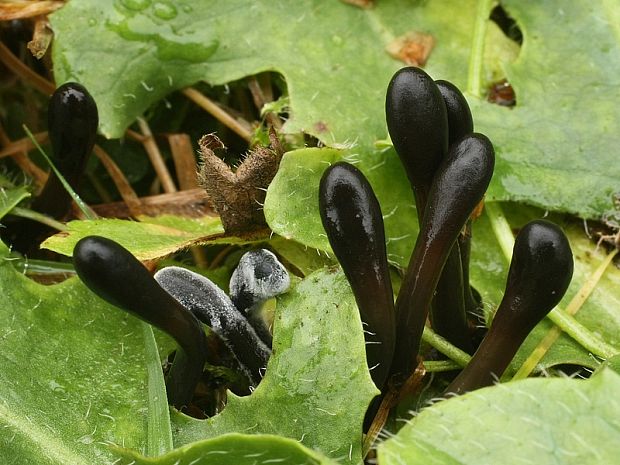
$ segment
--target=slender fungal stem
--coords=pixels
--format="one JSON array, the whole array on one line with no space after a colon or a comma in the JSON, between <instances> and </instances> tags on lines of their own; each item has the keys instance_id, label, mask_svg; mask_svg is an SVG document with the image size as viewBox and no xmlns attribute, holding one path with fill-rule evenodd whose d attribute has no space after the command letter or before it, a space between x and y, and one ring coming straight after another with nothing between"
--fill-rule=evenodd
<instances>
[{"instance_id":1,"label":"slender fungal stem","mask_svg":"<svg viewBox=\"0 0 620 465\"><path fill-rule=\"evenodd\" d=\"M484 194L492 176L494 164L494 153L492 145L486 137L480 134L472 134L455 143L434 178L419 235L396 302L397 328L395 355L393 362L392 372L397 378L395 382L402 382L415 369L422 334L434 292L443 267L458 236L473 210Z\"/></svg>"}]
</instances>

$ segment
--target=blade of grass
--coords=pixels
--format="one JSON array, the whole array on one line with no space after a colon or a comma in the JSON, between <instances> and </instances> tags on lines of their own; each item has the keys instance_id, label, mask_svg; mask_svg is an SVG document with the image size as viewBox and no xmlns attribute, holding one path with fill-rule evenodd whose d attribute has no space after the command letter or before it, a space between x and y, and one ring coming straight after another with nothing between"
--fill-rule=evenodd
<instances>
[{"instance_id":1,"label":"blade of grass","mask_svg":"<svg viewBox=\"0 0 620 465\"><path fill-rule=\"evenodd\" d=\"M147 446L146 455L155 457L167 453L173 449L172 433L164 379L157 346L151 326L146 323L142 323L147 365L148 381L148 412L147 435Z\"/></svg>"},{"instance_id":2,"label":"blade of grass","mask_svg":"<svg viewBox=\"0 0 620 465\"><path fill-rule=\"evenodd\" d=\"M27 126L23 123L22 127L34 145L44 158L63 185L63 186L75 202L80 210L88 220L92 220L97 219L97 215L92 210L79 196L73 189L53 163L49 157L40 145Z\"/></svg>"}]
</instances>

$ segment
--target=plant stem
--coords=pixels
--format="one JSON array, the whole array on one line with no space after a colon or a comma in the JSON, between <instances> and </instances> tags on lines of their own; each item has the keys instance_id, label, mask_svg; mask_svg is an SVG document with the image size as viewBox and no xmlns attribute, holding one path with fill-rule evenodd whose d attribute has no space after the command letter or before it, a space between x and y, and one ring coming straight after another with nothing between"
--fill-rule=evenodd
<instances>
[{"instance_id":1,"label":"plant stem","mask_svg":"<svg viewBox=\"0 0 620 465\"><path fill-rule=\"evenodd\" d=\"M470 355L450 343L445 339L437 334L428 327L425 326L423 331L422 340L430 345L448 357L458 365L458 367L465 367L471 359ZM425 362L425 367L428 362Z\"/></svg>"},{"instance_id":2,"label":"plant stem","mask_svg":"<svg viewBox=\"0 0 620 465\"><path fill-rule=\"evenodd\" d=\"M451 360L446 360L444 361L424 361L423 364L426 372L442 372L458 370L462 368L459 364Z\"/></svg>"},{"instance_id":3,"label":"plant stem","mask_svg":"<svg viewBox=\"0 0 620 465\"><path fill-rule=\"evenodd\" d=\"M514 236L511 228L505 216L499 203L495 202L486 202L484 207L491 224L491 226L504 256L509 264L511 260L514 243Z\"/></svg>"},{"instance_id":4,"label":"plant stem","mask_svg":"<svg viewBox=\"0 0 620 465\"><path fill-rule=\"evenodd\" d=\"M19 207L14 207L10 212L10 214L16 216L33 220L46 225L50 227L59 231L67 231L68 229L66 225L48 216L30 209Z\"/></svg>"},{"instance_id":5,"label":"plant stem","mask_svg":"<svg viewBox=\"0 0 620 465\"><path fill-rule=\"evenodd\" d=\"M467 93L479 98L482 97L482 84L483 64L485 41L490 12L493 5L496 3L495 0L478 0L477 4L476 17L469 62L467 88Z\"/></svg>"},{"instance_id":6,"label":"plant stem","mask_svg":"<svg viewBox=\"0 0 620 465\"><path fill-rule=\"evenodd\" d=\"M620 350L608 344L597 336L586 327L581 324L557 305L547 316L552 322L587 350L598 356L606 359L616 354L620 353ZM512 231L499 203L485 203L485 209L491 223L492 227L506 260L510 262L512 254L512 249L514 242L514 238Z\"/></svg>"}]
</instances>

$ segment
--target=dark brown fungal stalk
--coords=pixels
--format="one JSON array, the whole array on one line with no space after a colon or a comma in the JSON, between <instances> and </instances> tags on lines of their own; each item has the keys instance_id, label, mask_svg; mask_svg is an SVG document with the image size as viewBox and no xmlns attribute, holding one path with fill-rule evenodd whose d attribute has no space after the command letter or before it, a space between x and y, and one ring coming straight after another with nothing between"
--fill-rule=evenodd
<instances>
[{"instance_id":1,"label":"dark brown fungal stalk","mask_svg":"<svg viewBox=\"0 0 620 465\"><path fill-rule=\"evenodd\" d=\"M98 123L98 114L97 107L91 95L81 84L70 82L59 86L51 97L48 106L48 130L52 148L54 164L69 184L75 189L79 186L86 163L94 145ZM32 204L32 209L58 220L63 219L70 210L72 199L55 173L51 171L48 180L40 193ZM24 220L15 226L13 245L16 249L24 253L35 250L35 246L53 231L51 228L31 220Z\"/></svg>"},{"instance_id":2,"label":"dark brown fungal stalk","mask_svg":"<svg viewBox=\"0 0 620 465\"><path fill-rule=\"evenodd\" d=\"M441 93L445 103L448 117L449 143L451 145L466 135L473 133L474 126L471 112L465 97L455 85L447 81L439 80L436 83ZM474 296L470 285L469 274L471 242L472 232L472 221L470 217L458 239L459 250L461 257L465 306L466 312L474 312L479 308L479 303Z\"/></svg>"},{"instance_id":3,"label":"dark brown fungal stalk","mask_svg":"<svg viewBox=\"0 0 620 465\"><path fill-rule=\"evenodd\" d=\"M189 404L196 386L201 376L207 357L207 349L206 336L200 323L193 314L181 306L173 297L160 287L144 266L128 251L117 243L107 238L96 236L89 236L80 240L74 248L73 259L77 274L87 287L104 300L163 330L175 339L179 346L166 381L166 386L169 403L179 409Z\"/></svg>"},{"instance_id":4,"label":"dark brown fungal stalk","mask_svg":"<svg viewBox=\"0 0 620 465\"><path fill-rule=\"evenodd\" d=\"M483 196L492 176L494 164L494 152L491 142L482 134L472 134L455 143L437 172L430 190L422 224L396 303L397 325L397 335L392 370L397 382L402 382L415 368L422 334L434 292L442 270L454 243L474 208Z\"/></svg>"},{"instance_id":5,"label":"dark brown fungal stalk","mask_svg":"<svg viewBox=\"0 0 620 465\"><path fill-rule=\"evenodd\" d=\"M392 79L388 87L386 99L386 117L391 139L406 171L414 194L419 223L422 224L428 193L437 169L447 153L449 144L471 132L473 126L471 114L464 98L455 86L445 81L434 82L425 72L417 68L411 67L399 70ZM473 349L470 341L464 301L464 285L460 255L457 243L437 284L437 293L432 305L433 326L437 332L462 349L471 353Z\"/></svg>"},{"instance_id":6,"label":"dark brown fungal stalk","mask_svg":"<svg viewBox=\"0 0 620 465\"><path fill-rule=\"evenodd\" d=\"M395 342L395 325L393 293L388 266L383 221L379 204L369 183L358 169L348 163L340 162L329 167L322 176L319 189L319 205L322 222L331 246L340 263L353 291L364 327L367 359L373 380L378 388L383 389L389 373Z\"/></svg>"},{"instance_id":7,"label":"dark brown fungal stalk","mask_svg":"<svg viewBox=\"0 0 620 465\"><path fill-rule=\"evenodd\" d=\"M513 257L508 276L506 290L489 330L471 361L446 389L446 393L459 394L490 385L501 376L528 334L562 299L571 281L573 270L573 257L568 240L560 228L551 222L544 220L537 220L529 223L518 233L513 250Z\"/></svg>"},{"instance_id":8,"label":"dark brown fungal stalk","mask_svg":"<svg viewBox=\"0 0 620 465\"><path fill-rule=\"evenodd\" d=\"M467 313L472 312L477 308L477 304L473 298L469 280L469 255L471 235L471 219L468 219L463 231L470 233L460 234L451 251L438 282L430 313L431 321L434 330L453 344L471 354L474 350L470 336ZM448 139L450 147L465 136L473 133L473 119L466 99L456 86L447 81L438 80L436 84L442 96L446 108L448 120Z\"/></svg>"}]
</instances>

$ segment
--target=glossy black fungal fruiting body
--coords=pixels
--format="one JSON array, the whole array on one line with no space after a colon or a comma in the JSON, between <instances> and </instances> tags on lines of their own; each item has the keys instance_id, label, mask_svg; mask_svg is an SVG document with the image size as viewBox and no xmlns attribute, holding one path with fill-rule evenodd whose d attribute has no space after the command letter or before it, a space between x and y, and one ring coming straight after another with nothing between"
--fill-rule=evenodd
<instances>
[{"instance_id":1,"label":"glossy black fungal fruiting body","mask_svg":"<svg viewBox=\"0 0 620 465\"><path fill-rule=\"evenodd\" d=\"M448 117L443 98L435 82L423 70L413 67L405 67L396 72L388 86L385 105L388 130L395 149L401 160L413 190L419 219L421 223L429 189L436 171L448 150Z\"/></svg>"},{"instance_id":2,"label":"glossy black fungal fruiting body","mask_svg":"<svg viewBox=\"0 0 620 465\"><path fill-rule=\"evenodd\" d=\"M388 376L395 343L395 324L393 294L388 267L383 221L379 204L369 183L360 171L350 164L339 162L329 167L322 176L319 191L319 205L322 222L333 250L340 263L353 291L364 326L367 358L373 380L378 387L382 389Z\"/></svg>"},{"instance_id":3,"label":"glossy black fungal fruiting body","mask_svg":"<svg viewBox=\"0 0 620 465\"><path fill-rule=\"evenodd\" d=\"M98 123L98 114L97 107L91 95L81 84L70 82L59 86L51 97L48 107L48 129L53 155L52 159L60 172L70 185L75 188L81 180L87 160L94 146ZM33 204L33 209L59 219L66 215L71 203L71 198L56 175L52 171L50 177L43 190Z\"/></svg>"},{"instance_id":4,"label":"glossy black fungal fruiting body","mask_svg":"<svg viewBox=\"0 0 620 465\"><path fill-rule=\"evenodd\" d=\"M474 352L470 334L464 297L465 293L463 271L458 241L456 241L449 253L437 284L432 302L430 314L431 325L434 331L462 350L470 354Z\"/></svg>"},{"instance_id":5,"label":"glossy black fungal fruiting body","mask_svg":"<svg viewBox=\"0 0 620 465\"><path fill-rule=\"evenodd\" d=\"M529 223L520 231L515 241L512 261L509 271L505 293L488 332L469 364L447 388L446 393L458 394L493 384L494 380L500 377L529 333L562 299L571 281L573 270L573 258L568 240L560 228L547 220L537 220Z\"/></svg>"},{"instance_id":6,"label":"glossy black fungal fruiting body","mask_svg":"<svg viewBox=\"0 0 620 465\"><path fill-rule=\"evenodd\" d=\"M163 330L175 339L181 348L177 352L166 382L169 403L181 409L190 402L196 385L200 378L207 356L206 339L202 326L192 313L183 308L176 300L160 287L144 266L128 251L117 243L107 238L96 236L89 236L80 240L74 248L73 259L77 274L87 287L100 297L112 304Z\"/></svg>"},{"instance_id":7,"label":"glossy black fungal fruiting body","mask_svg":"<svg viewBox=\"0 0 620 465\"><path fill-rule=\"evenodd\" d=\"M494 165L494 152L491 142L482 134L472 134L453 144L446 158L437 171L431 187L418 238L396 302L397 326L397 334L392 371L401 382L412 372L417 362L417 356L425 322L436 286L443 267L451 249L472 211L484 194L492 176Z\"/></svg>"},{"instance_id":8,"label":"glossy black fungal fruiting body","mask_svg":"<svg viewBox=\"0 0 620 465\"><path fill-rule=\"evenodd\" d=\"M436 83L444 102L446 109L448 121L448 144L451 145L459 140L463 137L473 132L473 118L470 109L464 96L456 86L448 81L442 80L437 80Z\"/></svg>"},{"instance_id":9,"label":"glossy black fungal fruiting body","mask_svg":"<svg viewBox=\"0 0 620 465\"><path fill-rule=\"evenodd\" d=\"M456 86L448 81L438 80L436 83L442 95L447 110L448 122L449 144L451 145L466 135L473 133L474 126L471 111L464 96ZM458 247L461 258L462 277L464 296L464 305L467 312L473 313L478 309L479 303L474 296L470 285L469 274L471 241L472 222L470 218L466 224L462 234L458 238Z\"/></svg>"},{"instance_id":10,"label":"glossy black fungal fruiting body","mask_svg":"<svg viewBox=\"0 0 620 465\"><path fill-rule=\"evenodd\" d=\"M216 285L205 277L201 275L180 267L171 266L162 269L156 273L155 278L159 285L164 289L186 309L211 328L224 342L238 362L239 366L253 386L257 386L262 378L267 362L271 354L271 350L258 336L247 320L238 310L227 295Z\"/></svg>"},{"instance_id":11,"label":"glossy black fungal fruiting body","mask_svg":"<svg viewBox=\"0 0 620 465\"><path fill-rule=\"evenodd\" d=\"M465 234L461 233L451 250L437 285L435 297L432 304L430 316L433 330L461 349L469 353L473 353L474 347L471 341L467 316L467 312L473 312L478 306L473 298L469 280L469 254L471 234L471 222L469 218L464 228ZM450 146L466 136L473 133L473 119L466 99L456 86L447 81L437 80L436 84L442 96L446 108L448 121L448 140Z\"/></svg>"},{"instance_id":12,"label":"glossy black fungal fruiting body","mask_svg":"<svg viewBox=\"0 0 620 465\"><path fill-rule=\"evenodd\" d=\"M97 107L92 97L82 85L70 82L62 85L51 96L48 106L48 130L53 152L52 160L59 171L70 185L75 189L79 186L88 158L93 149L98 125L98 114ZM62 219L70 210L72 199L55 173L51 170L49 177L44 187L32 204L32 209L57 219ZM24 253L36 251L35 246L52 232L52 228L30 220L24 220L17 224L9 239L17 250Z\"/></svg>"}]
</instances>

